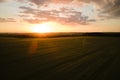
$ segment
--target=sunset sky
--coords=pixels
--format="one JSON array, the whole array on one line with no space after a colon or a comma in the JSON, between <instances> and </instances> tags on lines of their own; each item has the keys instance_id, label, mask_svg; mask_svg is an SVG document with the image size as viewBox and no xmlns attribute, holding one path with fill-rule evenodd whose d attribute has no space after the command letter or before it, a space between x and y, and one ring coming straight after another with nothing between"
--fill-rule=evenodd
<instances>
[{"instance_id":1,"label":"sunset sky","mask_svg":"<svg viewBox=\"0 0 120 80\"><path fill-rule=\"evenodd\" d=\"M41 30L43 29L43 32L116 32L120 32L120 0L0 0L0 32L40 32L38 31L42 32Z\"/></svg>"}]
</instances>

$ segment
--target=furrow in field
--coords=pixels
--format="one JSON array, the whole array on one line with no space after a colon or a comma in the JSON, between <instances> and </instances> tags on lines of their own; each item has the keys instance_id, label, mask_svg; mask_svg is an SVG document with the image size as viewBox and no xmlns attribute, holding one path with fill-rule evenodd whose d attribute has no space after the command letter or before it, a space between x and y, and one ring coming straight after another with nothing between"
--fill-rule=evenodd
<instances>
[{"instance_id":1,"label":"furrow in field","mask_svg":"<svg viewBox=\"0 0 120 80\"><path fill-rule=\"evenodd\" d=\"M91 56L92 54L95 54L95 52L96 52L102 49L99 49L94 51L89 52L89 55L88 54L87 55L85 53L84 56L81 56L79 55L77 56L76 54L75 56L71 56L71 59L63 60L63 62L61 62L62 59L60 59L60 62L59 62L59 60L55 60L54 63L55 64L55 61L56 61L56 63L57 64L56 67L55 66L52 66L53 68L59 67L59 66L64 66L63 68L65 68L69 62L72 64L72 62L76 62L78 60L79 61L83 57L84 58L85 56ZM40 75L38 70L38 72L37 71L35 75L37 75L37 74ZM42 69L43 70L43 72L40 70L40 72L42 72L42 75L44 73L44 69ZM49 63L53 65L52 62ZM58 69L62 69L62 67L59 68ZM52 69L49 66L50 70ZM49 65L49 64L46 64L46 65ZM72 67L75 67L72 65ZM65 64L66 66L64 66ZM43 68L45 68L45 66ZM47 72L49 71L47 70ZM60 63L58 64L58 63ZM102 47L103 48L103 47ZM75 52L74 52L75 53ZM75 60L74 60L75 59ZM33 75L33 74L32 75Z\"/></svg>"}]
</instances>

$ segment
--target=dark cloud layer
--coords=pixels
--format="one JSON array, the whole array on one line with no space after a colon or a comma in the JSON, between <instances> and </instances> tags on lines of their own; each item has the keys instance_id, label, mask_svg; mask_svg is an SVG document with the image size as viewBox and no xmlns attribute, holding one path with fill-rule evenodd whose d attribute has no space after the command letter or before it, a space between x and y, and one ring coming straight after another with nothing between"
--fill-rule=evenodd
<instances>
[{"instance_id":1,"label":"dark cloud layer","mask_svg":"<svg viewBox=\"0 0 120 80\"><path fill-rule=\"evenodd\" d=\"M109 17L113 18L117 18L120 17L120 0L111 0L111 4L109 1L109 4L108 4L102 8L106 8L101 12L104 13L108 13L112 16Z\"/></svg>"},{"instance_id":2,"label":"dark cloud layer","mask_svg":"<svg viewBox=\"0 0 120 80\"><path fill-rule=\"evenodd\" d=\"M23 18L24 18L25 21L32 23L38 23L46 21L55 21L63 23L71 23L86 24L89 22L95 22L98 20L94 19L89 19L89 16L84 16L80 15L83 13L71 9L65 8L67 7L60 8L60 10L39 10L38 12L38 10L31 7L28 7L22 6L20 7L19 8L24 11L22 11L19 16ZM115 18L119 18L120 16L120 0L16 0L20 2L25 2L33 4L37 6L41 7L46 4L47 5L51 3L58 4L66 4L77 1L79 3L81 3L90 4L91 2L95 4L99 7L99 12L98 17L102 18L100 19Z\"/></svg>"},{"instance_id":3,"label":"dark cloud layer","mask_svg":"<svg viewBox=\"0 0 120 80\"><path fill-rule=\"evenodd\" d=\"M102 13L102 15L105 14L109 14L106 16L104 15L104 17L109 18L107 17L112 18L116 18L120 17L120 0L79 0L77 1L82 1L88 3L92 2L99 6L100 8L100 16Z\"/></svg>"},{"instance_id":4,"label":"dark cloud layer","mask_svg":"<svg viewBox=\"0 0 120 80\"><path fill-rule=\"evenodd\" d=\"M37 5L40 5L45 4L43 3L50 1L48 0L31 0L29 1Z\"/></svg>"},{"instance_id":5,"label":"dark cloud layer","mask_svg":"<svg viewBox=\"0 0 120 80\"><path fill-rule=\"evenodd\" d=\"M92 2L96 4L96 5L100 7L99 9L100 11L100 16L102 14L103 15L104 14L109 14L107 16L105 15L103 16L107 18L109 17L110 18L116 18L120 17L120 0L17 0L15 1L21 2L30 3L34 4L38 6L41 6L45 4L53 3L57 3L60 4L58 3L66 4L70 3L74 1L80 2L81 4L81 2L84 3L88 3L88 4ZM0 0L0 2L3 2L8 0Z\"/></svg>"},{"instance_id":6,"label":"dark cloud layer","mask_svg":"<svg viewBox=\"0 0 120 80\"><path fill-rule=\"evenodd\" d=\"M28 2L34 4L38 6L51 3L59 3L63 4L72 2L73 1L75 0L16 0L19 2Z\"/></svg>"},{"instance_id":7,"label":"dark cloud layer","mask_svg":"<svg viewBox=\"0 0 120 80\"><path fill-rule=\"evenodd\" d=\"M7 1L5 0L0 0L0 3L3 2Z\"/></svg>"}]
</instances>

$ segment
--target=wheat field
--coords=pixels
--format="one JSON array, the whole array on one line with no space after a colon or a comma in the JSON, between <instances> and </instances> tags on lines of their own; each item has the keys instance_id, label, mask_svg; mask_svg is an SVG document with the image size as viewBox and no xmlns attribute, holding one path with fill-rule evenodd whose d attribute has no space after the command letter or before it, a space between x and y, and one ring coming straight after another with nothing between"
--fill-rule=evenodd
<instances>
[{"instance_id":1,"label":"wheat field","mask_svg":"<svg viewBox=\"0 0 120 80\"><path fill-rule=\"evenodd\" d=\"M83 36L85 37L80 36L82 37L77 37L49 38L25 38L21 39L17 38L0 38L0 71L1 75L0 80L119 80L120 78L120 41L119 43L120 39L119 37L101 37Z\"/></svg>"}]
</instances>

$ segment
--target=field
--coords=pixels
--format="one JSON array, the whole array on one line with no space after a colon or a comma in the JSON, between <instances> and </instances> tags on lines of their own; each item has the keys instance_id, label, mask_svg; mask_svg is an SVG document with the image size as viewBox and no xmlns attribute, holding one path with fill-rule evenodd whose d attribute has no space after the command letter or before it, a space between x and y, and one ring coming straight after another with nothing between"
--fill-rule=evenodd
<instances>
[{"instance_id":1,"label":"field","mask_svg":"<svg viewBox=\"0 0 120 80\"><path fill-rule=\"evenodd\" d=\"M120 80L120 37L107 37L87 36L81 36L79 37L60 37L54 38L22 38L2 37L0 39L0 80Z\"/></svg>"}]
</instances>

